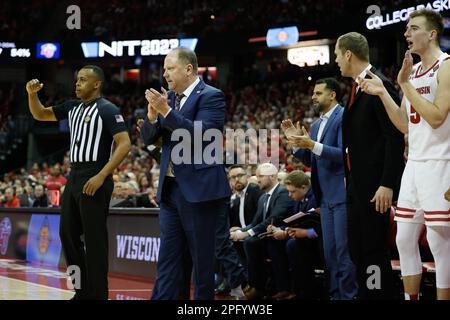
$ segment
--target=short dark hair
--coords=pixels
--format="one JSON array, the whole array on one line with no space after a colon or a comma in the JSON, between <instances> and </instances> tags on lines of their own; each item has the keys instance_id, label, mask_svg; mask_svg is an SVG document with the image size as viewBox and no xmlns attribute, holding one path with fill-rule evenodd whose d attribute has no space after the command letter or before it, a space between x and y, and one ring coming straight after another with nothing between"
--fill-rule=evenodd
<instances>
[{"instance_id":1,"label":"short dark hair","mask_svg":"<svg viewBox=\"0 0 450 320\"><path fill-rule=\"evenodd\" d=\"M310 186L310 179L303 171L297 170L295 170L290 173L287 176L284 180L284 184L287 185L291 185L297 188L300 188L304 186Z\"/></svg>"},{"instance_id":2,"label":"short dark hair","mask_svg":"<svg viewBox=\"0 0 450 320\"><path fill-rule=\"evenodd\" d=\"M337 41L338 45L338 49L340 49L343 53L348 50L350 51L357 57L361 60L368 62L369 60L369 47L367 39L362 34L355 32L350 32L340 36Z\"/></svg>"},{"instance_id":3,"label":"short dark hair","mask_svg":"<svg viewBox=\"0 0 450 320\"><path fill-rule=\"evenodd\" d=\"M179 47L173 50L174 51L178 53L178 59L182 61L187 64L191 64L193 68L194 73L197 74L198 72L198 62L196 54L191 50L183 47Z\"/></svg>"},{"instance_id":4,"label":"short dark hair","mask_svg":"<svg viewBox=\"0 0 450 320\"><path fill-rule=\"evenodd\" d=\"M83 66L82 69L91 69L98 79L103 83L105 79L104 72L101 68L95 65L85 65L87 66Z\"/></svg>"},{"instance_id":5,"label":"short dark hair","mask_svg":"<svg viewBox=\"0 0 450 320\"><path fill-rule=\"evenodd\" d=\"M428 31L436 30L437 34L437 42L440 43L440 38L443 32L444 28L443 19L440 13L427 9L421 9L423 10L418 10L411 13L409 17L409 19L410 19L422 16L426 19L426 24Z\"/></svg>"},{"instance_id":6,"label":"short dark hair","mask_svg":"<svg viewBox=\"0 0 450 320\"><path fill-rule=\"evenodd\" d=\"M336 96L336 100L340 98L341 89L339 83L335 78L329 77L327 78L322 78L317 80L315 84L317 85L320 84L325 84L327 89L333 92L335 92Z\"/></svg>"}]
</instances>

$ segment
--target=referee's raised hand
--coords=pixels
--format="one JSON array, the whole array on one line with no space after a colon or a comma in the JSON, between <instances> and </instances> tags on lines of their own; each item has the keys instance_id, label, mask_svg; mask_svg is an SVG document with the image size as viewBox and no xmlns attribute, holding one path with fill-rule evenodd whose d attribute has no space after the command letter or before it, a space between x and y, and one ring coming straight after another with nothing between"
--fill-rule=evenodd
<instances>
[{"instance_id":1,"label":"referee's raised hand","mask_svg":"<svg viewBox=\"0 0 450 320\"><path fill-rule=\"evenodd\" d=\"M26 85L26 89L29 94L37 93L39 91L43 88L44 84L42 83L37 79L32 79L34 80L30 80Z\"/></svg>"}]
</instances>

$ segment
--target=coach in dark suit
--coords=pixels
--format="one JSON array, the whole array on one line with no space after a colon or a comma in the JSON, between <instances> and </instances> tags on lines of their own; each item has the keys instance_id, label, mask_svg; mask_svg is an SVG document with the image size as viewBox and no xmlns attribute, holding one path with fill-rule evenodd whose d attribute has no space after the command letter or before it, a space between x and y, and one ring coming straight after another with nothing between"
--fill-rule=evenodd
<instances>
[{"instance_id":1,"label":"coach in dark suit","mask_svg":"<svg viewBox=\"0 0 450 320\"><path fill-rule=\"evenodd\" d=\"M242 165L232 165L229 170L229 176L230 182L233 186L237 194L236 198L232 200L230 211L230 226L234 229L242 228L251 223L256 213L258 200L264 192L256 185L252 183L248 183L248 176Z\"/></svg>"},{"instance_id":2,"label":"coach in dark suit","mask_svg":"<svg viewBox=\"0 0 450 320\"><path fill-rule=\"evenodd\" d=\"M397 198L402 173L404 165L403 161L404 141L402 133L395 128L388 116L379 97L369 95L358 89L358 78L366 78L367 69L378 75L391 96L399 105L400 99L392 83L379 71L369 63L369 48L367 40L362 34L351 32L339 37L335 47L336 61L344 77L351 77L354 81L351 94L343 115L343 149L346 165L349 229L349 243L351 256L357 268L359 287L359 299L388 299L393 298L393 278L388 251L387 238L390 208L393 201Z\"/></svg>"},{"instance_id":3,"label":"coach in dark suit","mask_svg":"<svg viewBox=\"0 0 450 320\"><path fill-rule=\"evenodd\" d=\"M164 89L162 94L153 89L146 90L146 98L149 102L147 118L141 129L141 136L146 144L153 144L162 136L162 148L159 185L157 199L160 204L160 220L161 240L156 281L152 299L174 299L178 297L183 268L182 255L187 242L194 267L195 299L214 299L214 259L216 220L221 210L226 210L226 199L230 197L231 193L224 167L220 158L223 150L217 150L211 155L213 159L203 159L203 152L210 142L198 141L208 129L223 131L225 116L225 101L223 92L204 83L197 75L198 62L195 53L185 48L178 48L171 51L166 57L164 63L164 75L170 90L168 94ZM175 147L180 148L178 141L191 150L181 149L187 154L171 151ZM184 133L190 133L191 143L185 141Z\"/></svg>"},{"instance_id":4,"label":"coach in dark suit","mask_svg":"<svg viewBox=\"0 0 450 320\"><path fill-rule=\"evenodd\" d=\"M231 232L230 238L235 241L244 240L244 247L248 262L248 287L244 292L247 298L251 300L263 297L264 293L266 277L264 266L264 261L266 249L265 239L261 239L257 236L267 231L267 228L270 224L278 226L282 223L282 220L291 215L293 211L294 202L289 197L287 189L282 185L278 183L277 176L278 170L273 164L267 163L263 163L257 169L256 174L260 188L265 192L260 198L258 202L257 212L252 222L244 228Z\"/></svg>"},{"instance_id":5,"label":"coach in dark suit","mask_svg":"<svg viewBox=\"0 0 450 320\"><path fill-rule=\"evenodd\" d=\"M230 215L230 232L232 232L244 228L252 222L257 211L258 200L264 192L260 189L258 185L248 182L248 175L243 166L241 165L232 165L229 170L229 181L236 193L236 197L231 200ZM242 242L235 242L234 245L243 264L247 266L247 261Z\"/></svg>"}]
</instances>

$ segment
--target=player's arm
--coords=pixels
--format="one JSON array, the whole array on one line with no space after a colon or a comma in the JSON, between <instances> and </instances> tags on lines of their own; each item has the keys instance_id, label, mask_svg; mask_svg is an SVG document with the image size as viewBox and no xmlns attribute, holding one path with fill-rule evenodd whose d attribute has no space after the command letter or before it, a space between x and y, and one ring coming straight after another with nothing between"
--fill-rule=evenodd
<instances>
[{"instance_id":1,"label":"player's arm","mask_svg":"<svg viewBox=\"0 0 450 320\"><path fill-rule=\"evenodd\" d=\"M438 86L434 102L431 102L422 97L415 89L412 84L408 81L400 84L401 88L405 95L411 103L415 110L433 129L437 129L446 119L450 109L450 61L445 61L441 66L438 75Z\"/></svg>"},{"instance_id":2,"label":"player's arm","mask_svg":"<svg viewBox=\"0 0 450 320\"><path fill-rule=\"evenodd\" d=\"M406 102L405 97L403 97L400 108L398 106L392 98L386 89L386 92L379 96L391 121L399 131L400 131L404 134L408 134L408 118L406 110Z\"/></svg>"},{"instance_id":3,"label":"player's arm","mask_svg":"<svg viewBox=\"0 0 450 320\"><path fill-rule=\"evenodd\" d=\"M39 91L43 88L43 84L38 81L37 79L33 79L26 84L26 89L28 93L28 97L29 107L31 113L34 119L41 121L58 121L53 111L52 107L47 108L43 106L39 99L38 95L38 91Z\"/></svg>"},{"instance_id":4,"label":"player's arm","mask_svg":"<svg viewBox=\"0 0 450 320\"><path fill-rule=\"evenodd\" d=\"M399 109L396 101L391 96L397 96L397 92L396 92L394 87L390 85L386 86L380 78L369 70L368 75L372 78L359 79L361 88L365 93L373 95L378 95L380 98L389 117L389 118L398 130L405 134L408 132L408 119L406 109L406 105L405 98L403 98Z\"/></svg>"}]
</instances>

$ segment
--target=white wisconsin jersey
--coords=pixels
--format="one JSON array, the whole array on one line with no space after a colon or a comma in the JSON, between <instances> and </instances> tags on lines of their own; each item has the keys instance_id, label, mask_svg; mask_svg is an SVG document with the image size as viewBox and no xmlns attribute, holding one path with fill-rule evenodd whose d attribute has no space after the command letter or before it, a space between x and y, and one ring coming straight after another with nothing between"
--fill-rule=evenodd
<instances>
[{"instance_id":1,"label":"white wisconsin jersey","mask_svg":"<svg viewBox=\"0 0 450 320\"><path fill-rule=\"evenodd\" d=\"M417 161L436 160L450 160L450 114L448 114L443 124L437 129L433 129L415 110L406 97L406 109L408 117L409 142L408 159ZM443 53L435 63L427 70L421 70L422 63L420 62L414 66L410 77L410 81L420 95L427 100L433 103L435 99L438 84L437 77L440 67L444 61L450 58L446 53Z\"/></svg>"}]
</instances>

